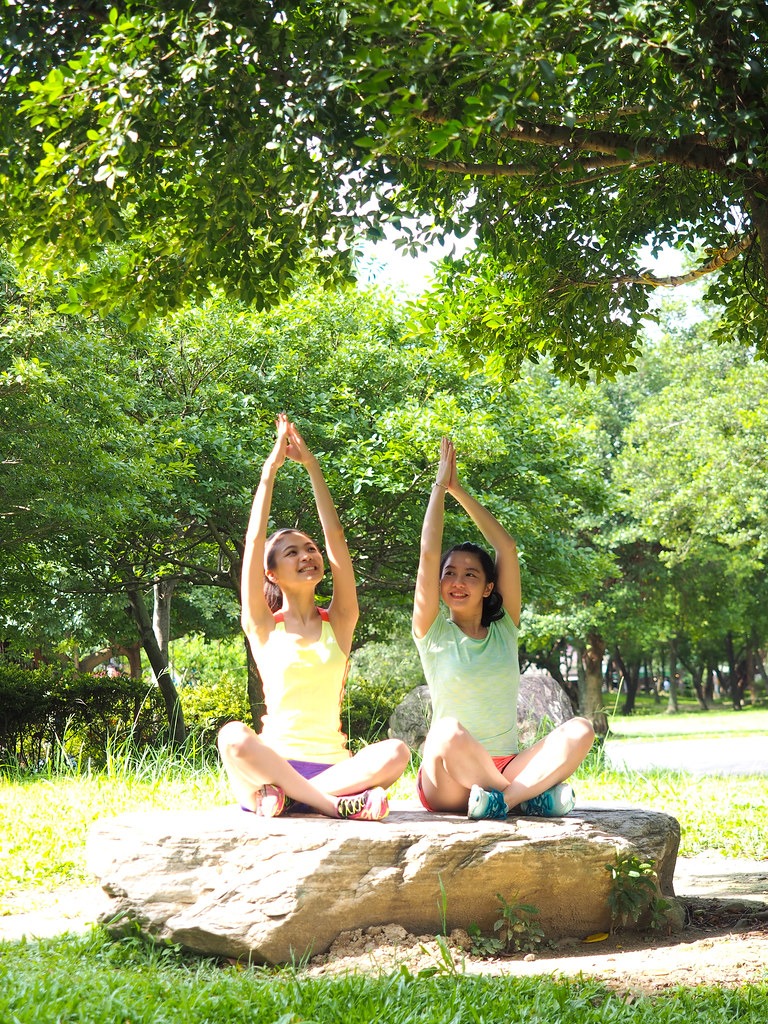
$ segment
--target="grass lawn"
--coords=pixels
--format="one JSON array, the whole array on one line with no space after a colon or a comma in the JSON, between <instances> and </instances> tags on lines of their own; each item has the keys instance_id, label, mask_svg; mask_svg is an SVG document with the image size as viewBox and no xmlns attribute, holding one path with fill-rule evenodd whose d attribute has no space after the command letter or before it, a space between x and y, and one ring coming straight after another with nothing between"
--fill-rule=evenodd
<instances>
[{"instance_id":1,"label":"grass lawn","mask_svg":"<svg viewBox=\"0 0 768 1024\"><path fill-rule=\"evenodd\" d=\"M765 1024L768 983L732 991L699 988L628 1000L593 981L558 982L546 979L411 975L405 967L383 978L308 979L292 968L243 970L227 963L190 957L175 948L149 945L134 935L115 943L96 930L85 936L68 936L32 943L0 943L0 1022L11 1024L200 1024L252 1022L256 1024L366 1024L385 1020L390 1024L499 1024L505 1022L577 1024L666 1024L737 1020L745 1024ZM71 773L44 777L0 776L0 915L18 908L19 898L34 900L33 894L92 882L85 868L84 845L91 823L102 816L145 808L208 807L232 802L220 773L212 761L162 755L137 762L113 756L105 773ZM681 821L683 856L710 849L728 856L768 857L768 807L766 777L693 777L682 772L618 772L606 769L600 750L595 750L575 778L577 796L585 800L620 800L672 814ZM669 735L702 735L688 721L710 729L708 714L691 712L674 718L638 716L625 720L630 729L671 725L686 731ZM762 710L731 714L748 731L765 718ZM393 797L411 797L414 782L412 772L393 788ZM728 711L713 713L731 722Z\"/></svg>"},{"instance_id":2,"label":"grass lawn","mask_svg":"<svg viewBox=\"0 0 768 1024\"><path fill-rule=\"evenodd\" d=\"M379 979L357 975L328 979L302 979L296 970L239 969L225 963L184 957L177 949L148 946L133 938L112 943L96 930L88 936L9 946L0 944L0 1020L13 1024L234 1024L400 1024L609 1024L709 1024L713 1021L738 1021L742 1024L764 1024L768 984L728 991L712 988L674 991L657 997L624 997L591 980L564 982L541 978L510 978L412 975L405 967Z\"/></svg>"},{"instance_id":3,"label":"grass lawn","mask_svg":"<svg viewBox=\"0 0 768 1024\"><path fill-rule=\"evenodd\" d=\"M605 708L610 717L610 738L619 740L625 738L638 739L731 737L735 739L745 735L763 735L768 737L768 704L748 705L736 712L729 704L717 704L708 711L701 710L694 699L686 698L679 701L679 712L670 714L666 712L666 699L657 705L648 696L642 695L638 699L638 706L634 714L626 716L614 712L614 706ZM617 703L619 710L622 702Z\"/></svg>"}]
</instances>

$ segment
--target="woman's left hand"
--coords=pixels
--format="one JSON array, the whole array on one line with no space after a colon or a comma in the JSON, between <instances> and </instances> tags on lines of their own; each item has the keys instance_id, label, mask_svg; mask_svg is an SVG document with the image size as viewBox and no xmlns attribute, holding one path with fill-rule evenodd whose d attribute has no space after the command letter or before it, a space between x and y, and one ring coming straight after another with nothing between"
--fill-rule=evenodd
<instances>
[{"instance_id":1,"label":"woman's left hand","mask_svg":"<svg viewBox=\"0 0 768 1024\"><path fill-rule=\"evenodd\" d=\"M289 420L288 431L288 443L285 456L301 464L305 464L312 458L312 454L295 424Z\"/></svg>"}]
</instances>

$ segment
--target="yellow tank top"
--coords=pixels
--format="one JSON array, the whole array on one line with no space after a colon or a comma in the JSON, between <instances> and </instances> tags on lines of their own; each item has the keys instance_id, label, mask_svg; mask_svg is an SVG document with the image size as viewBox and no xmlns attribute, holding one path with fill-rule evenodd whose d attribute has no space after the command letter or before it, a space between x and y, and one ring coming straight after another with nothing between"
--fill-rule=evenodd
<instances>
[{"instance_id":1,"label":"yellow tank top","mask_svg":"<svg viewBox=\"0 0 768 1024\"><path fill-rule=\"evenodd\" d=\"M275 613L276 626L259 652L257 662L262 679L267 712L263 717L261 738L284 758L333 764L349 758L345 734L341 731L340 712L348 666L348 658L338 645L325 609L318 609L322 619L321 637L315 642L304 646L286 633L281 613Z\"/></svg>"}]
</instances>

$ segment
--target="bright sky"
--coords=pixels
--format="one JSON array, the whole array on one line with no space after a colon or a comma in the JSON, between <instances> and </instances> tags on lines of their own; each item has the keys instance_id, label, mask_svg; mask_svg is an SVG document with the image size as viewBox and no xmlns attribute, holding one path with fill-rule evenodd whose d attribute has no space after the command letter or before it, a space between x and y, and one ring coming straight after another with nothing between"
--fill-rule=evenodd
<instances>
[{"instance_id":1,"label":"bright sky","mask_svg":"<svg viewBox=\"0 0 768 1024\"><path fill-rule=\"evenodd\" d=\"M431 275L433 262L449 252L450 246L432 246L428 252L416 257L407 256L394 247L395 232L387 232L391 236L381 242L366 244L359 279L361 284L373 283L415 295L423 291L428 285ZM655 261L647 249L642 254L644 264L653 267L656 274L663 276L679 274L683 271L684 256L681 252L671 249L664 250ZM471 239L464 239L455 248L463 252L471 243Z\"/></svg>"}]
</instances>

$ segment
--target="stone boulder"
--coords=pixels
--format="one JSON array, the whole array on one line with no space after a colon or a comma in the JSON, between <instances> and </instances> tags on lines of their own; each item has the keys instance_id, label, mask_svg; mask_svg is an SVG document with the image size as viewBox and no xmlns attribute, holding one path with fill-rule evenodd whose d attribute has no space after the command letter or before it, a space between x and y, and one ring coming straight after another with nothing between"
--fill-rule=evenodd
<instances>
[{"instance_id":1,"label":"stone boulder","mask_svg":"<svg viewBox=\"0 0 768 1024\"><path fill-rule=\"evenodd\" d=\"M539 733L559 726L574 716L573 709L569 698L558 682L548 671L535 667L531 667L521 674L518 704L518 720L519 740L521 747L528 747L536 740Z\"/></svg>"},{"instance_id":2,"label":"stone boulder","mask_svg":"<svg viewBox=\"0 0 768 1024\"><path fill-rule=\"evenodd\" d=\"M389 737L401 739L413 750L421 753L431 720L432 713L431 698L427 685L422 684L409 692L395 709L389 719L388 732Z\"/></svg>"},{"instance_id":3,"label":"stone boulder","mask_svg":"<svg viewBox=\"0 0 768 1024\"><path fill-rule=\"evenodd\" d=\"M545 670L533 667L521 674L518 704L518 718L519 740L521 747L531 746L541 731L547 731L562 724L573 716L572 706L566 693L550 673ZM390 716L388 736L401 739L413 750L421 752L431 719L432 709L428 686L422 685L411 690Z\"/></svg>"},{"instance_id":4,"label":"stone boulder","mask_svg":"<svg viewBox=\"0 0 768 1024\"><path fill-rule=\"evenodd\" d=\"M232 807L203 811L135 813L97 822L88 839L88 863L109 899L99 919L116 935L137 924L143 933L202 954L240 958L256 963L280 963L327 951L340 932L393 923L416 935L476 925L489 935L500 916L499 893L508 903L523 902L539 908L537 920L548 937L581 936L610 929L610 865L623 853L656 862L659 893L671 898L680 825L668 815L648 811L594 807L557 819L514 818L477 822L458 816L429 814L408 803L380 823L339 821L316 816L290 816L265 820Z\"/></svg>"}]
</instances>

